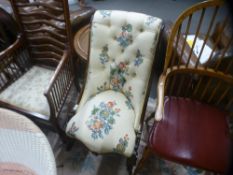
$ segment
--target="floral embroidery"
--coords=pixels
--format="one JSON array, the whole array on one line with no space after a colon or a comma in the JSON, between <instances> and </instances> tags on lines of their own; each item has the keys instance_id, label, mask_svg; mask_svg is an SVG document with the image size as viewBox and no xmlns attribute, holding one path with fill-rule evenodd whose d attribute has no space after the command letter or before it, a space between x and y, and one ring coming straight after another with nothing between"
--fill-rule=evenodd
<instances>
[{"instance_id":1,"label":"floral embroidery","mask_svg":"<svg viewBox=\"0 0 233 175\"><path fill-rule=\"evenodd\" d=\"M126 48L131 42L132 44L132 35L129 33L132 32L132 26L131 24L127 24L127 25L122 26L122 31L119 37L117 37L117 41L119 42L120 46L123 46L121 47Z\"/></svg>"},{"instance_id":2,"label":"floral embroidery","mask_svg":"<svg viewBox=\"0 0 233 175\"><path fill-rule=\"evenodd\" d=\"M131 93L132 90L132 87L130 86L129 85L128 90L127 89L124 93L128 100L129 99L133 97L132 91Z\"/></svg>"},{"instance_id":3,"label":"floral embroidery","mask_svg":"<svg viewBox=\"0 0 233 175\"><path fill-rule=\"evenodd\" d=\"M75 126L75 122L73 122L71 126L67 132L67 134L71 136L72 137L76 136L73 134L79 130L79 128Z\"/></svg>"},{"instance_id":4,"label":"floral embroidery","mask_svg":"<svg viewBox=\"0 0 233 175\"><path fill-rule=\"evenodd\" d=\"M149 26L157 20L155 17L149 16L148 16L146 20L145 24Z\"/></svg>"},{"instance_id":5,"label":"floral embroidery","mask_svg":"<svg viewBox=\"0 0 233 175\"><path fill-rule=\"evenodd\" d=\"M111 71L110 72L110 83L112 86L113 90L120 90L124 85L126 81L126 80L125 76L128 75L128 68L126 63L125 62L121 62L117 65L114 65L110 67Z\"/></svg>"},{"instance_id":6,"label":"floral embroidery","mask_svg":"<svg viewBox=\"0 0 233 175\"><path fill-rule=\"evenodd\" d=\"M113 148L113 151L117 153L123 154L125 151L128 145L129 138L127 133L123 138L120 138L118 144L117 143L116 148Z\"/></svg>"},{"instance_id":7,"label":"floral embroidery","mask_svg":"<svg viewBox=\"0 0 233 175\"><path fill-rule=\"evenodd\" d=\"M193 167L185 166L184 167L187 171L189 175L197 175L204 172L203 170L194 168Z\"/></svg>"},{"instance_id":8,"label":"floral embroidery","mask_svg":"<svg viewBox=\"0 0 233 175\"><path fill-rule=\"evenodd\" d=\"M131 99L133 96L132 91L131 93L132 87L130 86L129 85L128 90L127 89L124 93L127 99L125 102L128 108L129 109L133 109L133 105L132 104Z\"/></svg>"},{"instance_id":9,"label":"floral embroidery","mask_svg":"<svg viewBox=\"0 0 233 175\"><path fill-rule=\"evenodd\" d=\"M129 108L127 109L134 109L132 103L130 99L128 99L125 101L127 107Z\"/></svg>"},{"instance_id":10,"label":"floral embroidery","mask_svg":"<svg viewBox=\"0 0 233 175\"><path fill-rule=\"evenodd\" d=\"M101 10L99 11L103 18L108 17L111 15L111 11L107 10Z\"/></svg>"},{"instance_id":11,"label":"floral embroidery","mask_svg":"<svg viewBox=\"0 0 233 175\"><path fill-rule=\"evenodd\" d=\"M142 57L143 57L139 49L138 48L136 55L136 59L134 61L134 65L138 67L139 65L143 63L143 61Z\"/></svg>"},{"instance_id":12,"label":"floral embroidery","mask_svg":"<svg viewBox=\"0 0 233 175\"><path fill-rule=\"evenodd\" d=\"M99 54L99 58L102 64L104 64L108 62L109 60L108 49L108 45L105 45L102 49L102 51L100 55Z\"/></svg>"},{"instance_id":13,"label":"floral embroidery","mask_svg":"<svg viewBox=\"0 0 233 175\"><path fill-rule=\"evenodd\" d=\"M97 87L98 93L101 92L102 92L108 89L107 86L107 82L103 82L105 83L99 87Z\"/></svg>"},{"instance_id":14,"label":"floral embroidery","mask_svg":"<svg viewBox=\"0 0 233 175\"><path fill-rule=\"evenodd\" d=\"M112 128L112 127L115 122L115 116L119 116L120 109L119 108L115 108L113 107L117 104L116 103L115 101L108 101L107 103L101 102L98 106L97 108L95 105L91 113L90 119L86 122L87 126L92 132L92 133L91 137L94 139L103 138L104 134L109 134L109 132Z\"/></svg>"}]
</instances>

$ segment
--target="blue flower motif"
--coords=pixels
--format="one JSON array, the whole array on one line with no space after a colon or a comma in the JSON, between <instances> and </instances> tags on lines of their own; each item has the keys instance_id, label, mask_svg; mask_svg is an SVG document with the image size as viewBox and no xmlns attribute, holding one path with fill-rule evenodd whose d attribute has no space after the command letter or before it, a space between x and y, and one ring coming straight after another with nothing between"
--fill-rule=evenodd
<instances>
[{"instance_id":1,"label":"blue flower motif","mask_svg":"<svg viewBox=\"0 0 233 175\"><path fill-rule=\"evenodd\" d=\"M183 167L187 170L188 175L197 175L203 172L203 170L194 168L192 167L187 166Z\"/></svg>"},{"instance_id":2,"label":"blue flower motif","mask_svg":"<svg viewBox=\"0 0 233 175\"><path fill-rule=\"evenodd\" d=\"M148 16L146 20L145 24L149 26L157 20L155 17L149 16Z\"/></svg>"},{"instance_id":3,"label":"blue flower motif","mask_svg":"<svg viewBox=\"0 0 233 175\"><path fill-rule=\"evenodd\" d=\"M112 126L115 122L115 116L119 116L119 114L118 114L120 110L119 108L115 108L114 110L114 106L116 105L116 102L114 101L109 101L106 103L104 102L100 102L97 108L95 105L91 113L90 119L86 121L86 124L88 128L92 131L91 137L95 140L95 139L102 138L103 140L104 135L108 135L110 130L112 129Z\"/></svg>"},{"instance_id":4,"label":"blue flower motif","mask_svg":"<svg viewBox=\"0 0 233 175\"><path fill-rule=\"evenodd\" d=\"M143 57L139 49L137 50L136 59L134 61L134 65L138 67L139 65L143 63L143 61L142 57Z\"/></svg>"},{"instance_id":5,"label":"blue flower motif","mask_svg":"<svg viewBox=\"0 0 233 175\"><path fill-rule=\"evenodd\" d=\"M119 37L116 38L118 39L116 39L123 48L126 48L132 41L132 36L131 34L132 30L132 26L131 24L127 24L127 25L122 26L122 31Z\"/></svg>"},{"instance_id":6,"label":"blue flower motif","mask_svg":"<svg viewBox=\"0 0 233 175\"><path fill-rule=\"evenodd\" d=\"M111 11L107 10L101 10L99 11L103 18L108 17L111 15Z\"/></svg>"}]
</instances>

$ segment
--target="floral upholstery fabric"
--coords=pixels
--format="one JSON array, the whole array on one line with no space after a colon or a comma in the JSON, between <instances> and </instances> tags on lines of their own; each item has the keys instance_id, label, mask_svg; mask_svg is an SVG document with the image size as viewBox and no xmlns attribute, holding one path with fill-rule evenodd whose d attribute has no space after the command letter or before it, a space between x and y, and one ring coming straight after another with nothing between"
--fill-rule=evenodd
<instances>
[{"instance_id":1,"label":"floral upholstery fabric","mask_svg":"<svg viewBox=\"0 0 233 175\"><path fill-rule=\"evenodd\" d=\"M124 126L133 127L128 129L134 132L140 128L139 124L149 79L161 26L161 19L139 13L122 11L116 11L100 10L95 12L92 23L91 32L90 53L87 79L82 97L78 107L77 113L69 123L67 127L68 132L72 126L73 122L78 126L80 121L82 123L87 121L89 116L80 115L88 103L89 105L93 97L108 90L118 92L117 94L124 96L124 100L120 102L122 106L121 111L133 111L133 126L130 122L128 125L125 120ZM117 134L109 140L103 135L104 140L96 144L98 139L94 139L91 134L83 133L79 131L76 131L74 136L79 139L83 138L82 134L85 135L84 143L92 143L92 150L98 152L103 143L106 150L100 152L105 152L113 150L113 143L118 142L125 143L127 139L130 142L135 139L128 134L128 136ZM115 127L109 131L110 135L119 131L122 130L122 126L116 124L119 128ZM116 117L115 121L117 124L119 118L124 116ZM117 99L114 98L108 99L112 101ZM128 156L130 152L126 153L122 153ZM108 103L108 101L103 101L103 103ZM133 148L134 144L132 144L131 151ZM112 131L116 129L118 131ZM133 137L136 134L132 134Z\"/></svg>"},{"instance_id":2,"label":"floral upholstery fabric","mask_svg":"<svg viewBox=\"0 0 233 175\"><path fill-rule=\"evenodd\" d=\"M69 122L67 129L67 134L70 136L75 137L82 141L89 149L95 152L102 153L113 152L120 153L124 154L128 156L132 154L134 146L135 138L135 133L133 127L135 116L133 109L125 108L125 102L127 99L122 93L111 90L107 90L109 91L102 92L98 94L94 97L89 100L77 113Z\"/></svg>"},{"instance_id":3,"label":"floral upholstery fabric","mask_svg":"<svg viewBox=\"0 0 233 175\"><path fill-rule=\"evenodd\" d=\"M21 77L2 92L0 94L0 100L29 111L36 112L43 115L50 116L50 112L49 105L45 96L44 97L44 92L49 83L49 82L52 77L54 73L54 71L41 67L37 66L33 66L32 68Z\"/></svg>"}]
</instances>

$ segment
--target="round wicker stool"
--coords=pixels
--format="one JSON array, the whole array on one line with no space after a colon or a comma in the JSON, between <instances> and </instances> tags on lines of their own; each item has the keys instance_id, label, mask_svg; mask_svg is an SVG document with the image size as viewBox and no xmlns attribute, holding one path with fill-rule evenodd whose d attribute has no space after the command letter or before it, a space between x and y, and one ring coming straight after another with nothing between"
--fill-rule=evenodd
<instances>
[{"instance_id":1,"label":"round wicker stool","mask_svg":"<svg viewBox=\"0 0 233 175\"><path fill-rule=\"evenodd\" d=\"M0 174L9 175L57 175L56 170L55 159L52 150L48 141L46 137L38 127L30 120L24 116L12 111L0 108Z\"/></svg>"}]
</instances>

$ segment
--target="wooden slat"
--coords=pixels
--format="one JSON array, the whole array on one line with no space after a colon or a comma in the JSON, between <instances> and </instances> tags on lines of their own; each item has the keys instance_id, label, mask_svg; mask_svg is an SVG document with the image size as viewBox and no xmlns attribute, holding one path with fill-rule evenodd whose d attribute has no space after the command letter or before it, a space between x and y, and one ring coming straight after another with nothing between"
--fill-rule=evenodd
<instances>
[{"instance_id":1,"label":"wooden slat","mask_svg":"<svg viewBox=\"0 0 233 175\"><path fill-rule=\"evenodd\" d=\"M221 101L225 98L227 94L232 87L228 85L227 87L222 94L216 103L216 105L219 105Z\"/></svg>"},{"instance_id":2,"label":"wooden slat","mask_svg":"<svg viewBox=\"0 0 233 175\"><path fill-rule=\"evenodd\" d=\"M67 38L66 36L56 32L55 30L51 31L53 30L48 30L50 29L43 27L45 28L42 28L30 30L26 29L28 30L25 30L25 32L31 34L36 34L34 35L42 33L46 33L52 36L53 37L54 37L58 40L60 40L64 42L68 39Z\"/></svg>"},{"instance_id":3,"label":"wooden slat","mask_svg":"<svg viewBox=\"0 0 233 175\"><path fill-rule=\"evenodd\" d=\"M19 7L28 7L26 6L30 7L37 6L42 6L48 8L48 9L60 12L63 12L63 9L54 4L49 4L41 2L37 2L23 3L18 2L18 3L15 4Z\"/></svg>"},{"instance_id":4,"label":"wooden slat","mask_svg":"<svg viewBox=\"0 0 233 175\"><path fill-rule=\"evenodd\" d=\"M60 22L64 22L64 18L65 17L61 18L63 16L58 17L53 15L50 13L48 13L44 11L40 10L39 12L22 12L18 13L22 16L24 16L28 17L28 16L32 17L36 17L36 19L52 19Z\"/></svg>"},{"instance_id":5,"label":"wooden slat","mask_svg":"<svg viewBox=\"0 0 233 175\"><path fill-rule=\"evenodd\" d=\"M29 48L30 47L32 49L34 49L38 51L50 50L59 54L60 55L62 55L64 51L58 47L55 46L51 44L44 44L40 43L40 44L35 45L37 44L30 44Z\"/></svg>"},{"instance_id":6,"label":"wooden slat","mask_svg":"<svg viewBox=\"0 0 233 175\"><path fill-rule=\"evenodd\" d=\"M221 37L222 33L227 25L229 21L229 15L227 15L224 20L223 25L222 25L219 33L218 34L216 41L215 41L210 55L207 61L208 64L209 60L210 62L216 49ZM207 68L207 64L206 63L205 68Z\"/></svg>"},{"instance_id":7,"label":"wooden slat","mask_svg":"<svg viewBox=\"0 0 233 175\"><path fill-rule=\"evenodd\" d=\"M23 21L21 22L25 25L30 25L41 24L45 24L49 26L53 27L58 30L64 31L65 29L65 28L55 24L54 23L52 20L48 21L49 20L44 20L40 19L42 20L35 19L32 21Z\"/></svg>"},{"instance_id":8,"label":"wooden slat","mask_svg":"<svg viewBox=\"0 0 233 175\"><path fill-rule=\"evenodd\" d=\"M177 48L178 46L179 41L181 33L182 24L181 24L178 29L177 36L176 34L175 41L175 48ZM175 49L173 49L173 53L171 59L171 66L170 64L171 68L173 67L176 56L176 54Z\"/></svg>"},{"instance_id":9,"label":"wooden slat","mask_svg":"<svg viewBox=\"0 0 233 175\"><path fill-rule=\"evenodd\" d=\"M198 65L202 54L205 46L207 42L207 41L209 38L210 33L213 26L214 22L216 18L217 13L219 9L219 6L216 6L214 11L210 22L209 25L207 32L208 33L205 33L204 43L203 44L200 51L197 61L195 65L195 67L196 69Z\"/></svg>"},{"instance_id":10,"label":"wooden slat","mask_svg":"<svg viewBox=\"0 0 233 175\"><path fill-rule=\"evenodd\" d=\"M221 83L222 83L219 79L218 82L214 89L211 93L211 94L208 99L207 102L210 103L214 97L217 91L221 85ZM212 83L212 85L213 85L213 84Z\"/></svg>"},{"instance_id":11,"label":"wooden slat","mask_svg":"<svg viewBox=\"0 0 233 175\"><path fill-rule=\"evenodd\" d=\"M201 14L201 16L199 20L198 26L196 31L194 40L189 54L187 64L186 62L186 66L187 68L190 62L191 55L193 54L193 50L198 36L200 31L201 24L202 24L205 12L205 10L207 9L203 8Z\"/></svg>"},{"instance_id":12,"label":"wooden slat","mask_svg":"<svg viewBox=\"0 0 233 175\"><path fill-rule=\"evenodd\" d=\"M182 57L183 57L185 46L186 46L187 36L189 32L190 28L191 21L192 19L192 15L189 15L188 20L188 22L186 26L185 36L182 46L181 53L179 58L178 67L180 66Z\"/></svg>"},{"instance_id":13,"label":"wooden slat","mask_svg":"<svg viewBox=\"0 0 233 175\"><path fill-rule=\"evenodd\" d=\"M222 61L223 60L226 53L230 46L232 46L233 38L233 37L232 35L228 42L226 47L225 47L221 53L220 58L219 56L218 61L214 69L216 70L214 71L217 71ZM228 69L227 67L226 71Z\"/></svg>"}]
</instances>

